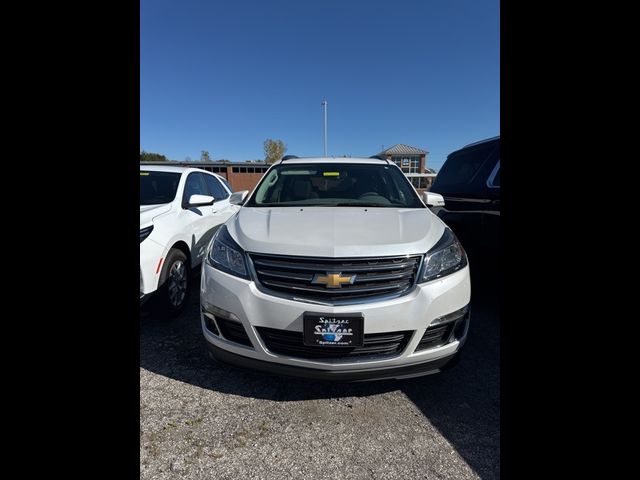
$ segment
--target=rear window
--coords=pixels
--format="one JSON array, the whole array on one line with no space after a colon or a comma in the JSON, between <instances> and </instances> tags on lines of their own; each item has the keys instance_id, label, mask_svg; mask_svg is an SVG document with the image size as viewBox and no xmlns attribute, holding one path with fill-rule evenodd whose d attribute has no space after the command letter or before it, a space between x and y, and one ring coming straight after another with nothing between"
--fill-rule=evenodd
<instances>
[{"instance_id":1,"label":"rear window","mask_svg":"<svg viewBox=\"0 0 640 480\"><path fill-rule=\"evenodd\" d=\"M474 148L466 149L454 153L449 156L435 179L434 187L441 186L469 184L491 154L500 145L493 142L489 143L480 145Z\"/></svg>"}]
</instances>

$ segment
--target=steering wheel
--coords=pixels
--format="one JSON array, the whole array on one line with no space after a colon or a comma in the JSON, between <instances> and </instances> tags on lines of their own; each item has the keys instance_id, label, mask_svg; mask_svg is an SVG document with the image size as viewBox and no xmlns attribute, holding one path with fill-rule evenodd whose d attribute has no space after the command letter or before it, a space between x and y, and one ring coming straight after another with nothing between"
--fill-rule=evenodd
<instances>
[{"instance_id":1,"label":"steering wheel","mask_svg":"<svg viewBox=\"0 0 640 480\"><path fill-rule=\"evenodd\" d=\"M380 194L376 192L366 192L358 196L359 199L366 196L375 196L380 197Z\"/></svg>"}]
</instances>

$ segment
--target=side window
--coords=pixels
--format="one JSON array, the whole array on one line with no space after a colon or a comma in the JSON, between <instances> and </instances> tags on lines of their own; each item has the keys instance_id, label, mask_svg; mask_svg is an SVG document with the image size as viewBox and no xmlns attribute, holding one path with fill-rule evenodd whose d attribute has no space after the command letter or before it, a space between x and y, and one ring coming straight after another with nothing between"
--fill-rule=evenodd
<instances>
[{"instance_id":1,"label":"side window","mask_svg":"<svg viewBox=\"0 0 640 480\"><path fill-rule=\"evenodd\" d=\"M203 180L203 174L197 173L190 173L187 178L184 190L183 199L183 203L187 203L192 195L196 194L205 195L209 195Z\"/></svg>"},{"instance_id":2,"label":"side window","mask_svg":"<svg viewBox=\"0 0 640 480\"><path fill-rule=\"evenodd\" d=\"M205 175L205 181L211 196L213 196L215 200L221 200L226 199L229 195L224 188L220 183L217 178L211 175Z\"/></svg>"},{"instance_id":3,"label":"side window","mask_svg":"<svg viewBox=\"0 0 640 480\"><path fill-rule=\"evenodd\" d=\"M390 175L386 178L390 179L389 191L390 189L390 200L393 201L406 202L407 200L404 193L402 187L397 183L401 180L398 176ZM413 183L413 177L410 181ZM387 167L384 169L388 171Z\"/></svg>"},{"instance_id":4,"label":"side window","mask_svg":"<svg viewBox=\"0 0 640 480\"><path fill-rule=\"evenodd\" d=\"M229 192L234 193L234 190L229 183L223 176L221 179L221 180L225 185L228 189Z\"/></svg>"},{"instance_id":5,"label":"side window","mask_svg":"<svg viewBox=\"0 0 640 480\"><path fill-rule=\"evenodd\" d=\"M490 176L487 181L487 186L491 188L500 188L500 161L498 161Z\"/></svg>"}]
</instances>

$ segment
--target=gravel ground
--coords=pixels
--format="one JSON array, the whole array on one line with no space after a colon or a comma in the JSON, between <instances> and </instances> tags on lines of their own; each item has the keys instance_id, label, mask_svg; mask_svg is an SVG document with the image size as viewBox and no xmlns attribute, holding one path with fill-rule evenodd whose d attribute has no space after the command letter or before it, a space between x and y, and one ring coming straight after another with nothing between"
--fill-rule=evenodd
<instances>
[{"instance_id":1,"label":"gravel ground","mask_svg":"<svg viewBox=\"0 0 640 480\"><path fill-rule=\"evenodd\" d=\"M343 384L324 383L268 376L213 362L208 358L200 329L197 289L192 292L191 304L178 319L162 322L144 311L140 319L140 479L238 479L338 478L351 479L377 478L392 479L499 479L500 438L499 333L498 296L488 276L474 269L473 282L472 320L469 337L459 364L445 373L410 380Z\"/></svg>"}]
</instances>

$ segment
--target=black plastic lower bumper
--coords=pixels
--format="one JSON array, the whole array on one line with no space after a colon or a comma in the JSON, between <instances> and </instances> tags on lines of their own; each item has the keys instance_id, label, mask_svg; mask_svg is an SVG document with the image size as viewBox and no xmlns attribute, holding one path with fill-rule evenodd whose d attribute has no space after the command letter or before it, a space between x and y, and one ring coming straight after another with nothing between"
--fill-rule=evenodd
<instances>
[{"instance_id":1,"label":"black plastic lower bumper","mask_svg":"<svg viewBox=\"0 0 640 480\"><path fill-rule=\"evenodd\" d=\"M260 371L271 374L319 380L326 380L350 382L408 378L434 374L449 368L457 363L459 356L459 351L449 356L422 363L371 369L364 369L344 371L324 370L286 365L258 360L252 358L239 355L217 347L207 342L208 349L216 360L233 365Z\"/></svg>"}]
</instances>

